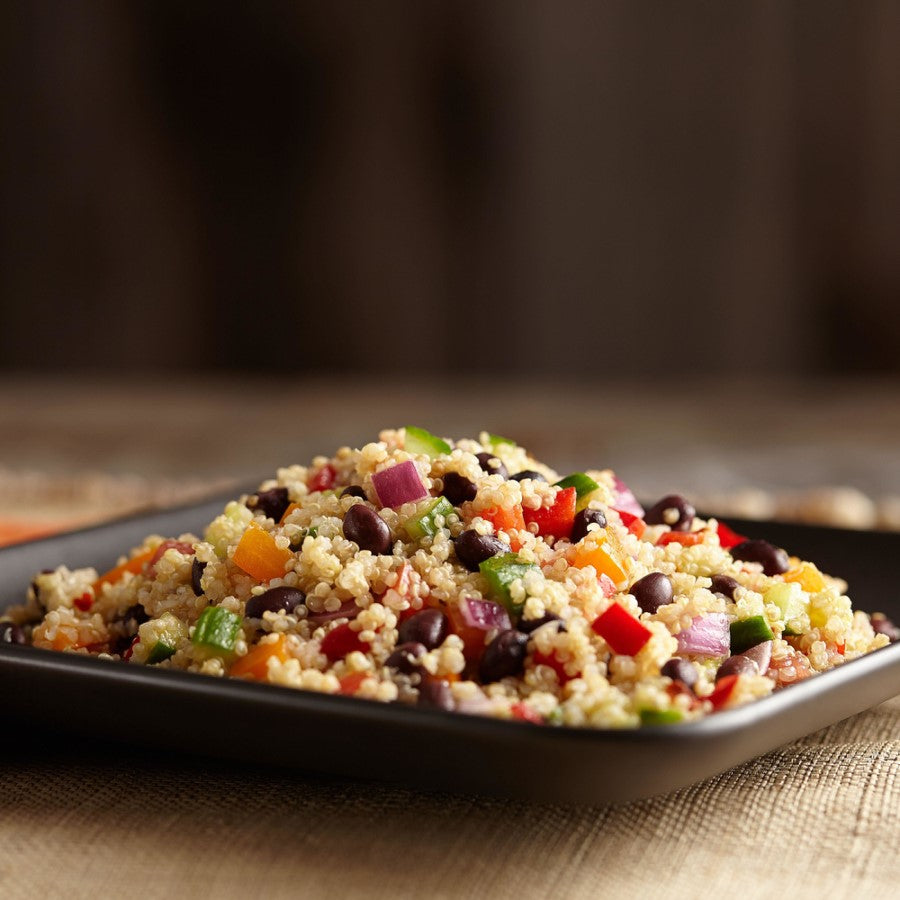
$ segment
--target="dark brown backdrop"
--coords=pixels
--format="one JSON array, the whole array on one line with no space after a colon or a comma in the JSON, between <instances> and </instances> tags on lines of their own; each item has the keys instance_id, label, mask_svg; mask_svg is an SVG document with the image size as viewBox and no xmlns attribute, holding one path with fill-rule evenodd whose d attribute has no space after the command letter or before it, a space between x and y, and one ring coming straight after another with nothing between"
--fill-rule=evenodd
<instances>
[{"instance_id":1,"label":"dark brown backdrop","mask_svg":"<svg viewBox=\"0 0 900 900\"><path fill-rule=\"evenodd\" d=\"M0 7L0 364L7 368L106 368L122 371L217 367L245 370L408 372L474 367L492 373L492 388L502 390L502 371L596 377L615 374L677 377L685 372L793 374L857 371L900 372L900 252L900 5L892 0L786 2L392 3L34 2L11 0Z\"/></svg>"}]
</instances>

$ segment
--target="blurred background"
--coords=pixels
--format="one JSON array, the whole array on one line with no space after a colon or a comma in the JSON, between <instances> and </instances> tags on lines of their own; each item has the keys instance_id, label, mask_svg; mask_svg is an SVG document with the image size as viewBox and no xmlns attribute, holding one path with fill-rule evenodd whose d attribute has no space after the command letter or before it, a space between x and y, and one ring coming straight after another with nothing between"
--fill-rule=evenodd
<instances>
[{"instance_id":1,"label":"blurred background","mask_svg":"<svg viewBox=\"0 0 900 900\"><path fill-rule=\"evenodd\" d=\"M24 475L99 471L125 477L216 483L371 437L378 427L414 420L446 435L505 428L564 466L600 462L632 472L647 493L683 485L727 507L743 490L744 508L771 515L797 502L754 492L835 484L856 490L866 524L900 521L900 52L900 4L892 0L714 2L254 3L8 0L0 8L0 396L7 503L22 505ZM234 444L217 447L214 437L236 422Z\"/></svg>"}]
</instances>

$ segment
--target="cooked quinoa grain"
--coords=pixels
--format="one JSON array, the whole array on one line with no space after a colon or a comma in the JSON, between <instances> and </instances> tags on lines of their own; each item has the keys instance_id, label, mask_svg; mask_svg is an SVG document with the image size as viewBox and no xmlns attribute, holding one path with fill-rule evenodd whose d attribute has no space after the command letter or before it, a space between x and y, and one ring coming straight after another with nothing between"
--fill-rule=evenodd
<instances>
[{"instance_id":1,"label":"cooked quinoa grain","mask_svg":"<svg viewBox=\"0 0 900 900\"><path fill-rule=\"evenodd\" d=\"M555 725L583 727L633 727L691 720L753 700L888 644L900 632L883 618L853 610L841 582L764 541L748 541L715 520L698 519L689 500L668 495L645 513L626 486L608 469L561 476L507 439L484 433L476 440L449 441L417 428L384 431L376 442L281 469L256 492L229 503L201 535L150 536L108 573L62 567L36 575L24 604L11 610L0 624L3 640L139 664L266 682L287 687Z\"/></svg>"}]
</instances>

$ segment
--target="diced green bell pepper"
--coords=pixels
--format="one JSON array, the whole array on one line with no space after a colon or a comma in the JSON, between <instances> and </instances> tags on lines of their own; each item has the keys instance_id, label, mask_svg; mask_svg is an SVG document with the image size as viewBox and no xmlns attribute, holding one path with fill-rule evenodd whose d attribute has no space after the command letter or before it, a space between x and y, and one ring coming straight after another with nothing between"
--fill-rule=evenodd
<instances>
[{"instance_id":1,"label":"diced green bell pepper","mask_svg":"<svg viewBox=\"0 0 900 900\"><path fill-rule=\"evenodd\" d=\"M147 658L146 663L151 665L159 663L171 657L175 652L176 648L166 643L161 640L157 640L150 651Z\"/></svg>"},{"instance_id":2,"label":"diced green bell pepper","mask_svg":"<svg viewBox=\"0 0 900 900\"><path fill-rule=\"evenodd\" d=\"M215 652L230 653L234 651L236 640L241 628L241 617L234 613L221 607L207 607L202 613L196 624L192 639L194 645Z\"/></svg>"},{"instance_id":3,"label":"diced green bell pepper","mask_svg":"<svg viewBox=\"0 0 900 900\"><path fill-rule=\"evenodd\" d=\"M414 426L405 426L405 448L408 452L427 455L432 458L444 454L451 454L451 448L448 443L425 429Z\"/></svg>"},{"instance_id":4,"label":"diced green bell pepper","mask_svg":"<svg viewBox=\"0 0 900 900\"><path fill-rule=\"evenodd\" d=\"M426 536L433 537L439 529L435 519L439 516L443 517L445 522L448 516L455 512L454 506L443 496L436 499L427 506L425 510L407 520L404 524L404 528L411 539L416 540Z\"/></svg>"},{"instance_id":5,"label":"diced green bell pepper","mask_svg":"<svg viewBox=\"0 0 900 900\"><path fill-rule=\"evenodd\" d=\"M522 578L530 572L540 570L537 565L523 561L517 554L511 552L486 559L480 563L479 569L488 582L491 592L501 604L505 606L510 614L514 616L520 616L524 605L524 599L520 602L513 602L510 588L515 581Z\"/></svg>"},{"instance_id":6,"label":"diced green bell pepper","mask_svg":"<svg viewBox=\"0 0 900 900\"><path fill-rule=\"evenodd\" d=\"M642 725L647 726L654 726L674 724L681 721L683 717L682 711L675 709L660 710L654 709L641 709L639 713Z\"/></svg>"},{"instance_id":7,"label":"diced green bell pepper","mask_svg":"<svg viewBox=\"0 0 900 900\"><path fill-rule=\"evenodd\" d=\"M600 488L599 484L594 480L584 473L574 473L556 482L556 486L562 489L574 487L576 491L576 509L579 511L587 506L591 494Z\"/></svg>"},{"instance_id":8,"label":"diced green bell pepper","mask_svg":"<svg viewBox=\"0 0 900 900\"><path fill-rule=\"evenodd\" d=\"M774 638L774 635L764 616L758 615L730 623L731 654L734 655L742 653L754 646Z\"/></svg>"},{"instance_id":9,"label":"diced green bell pepper","mask_svg":"<svg viewBox=\"0 0 900 900\"><path fill-rule=\"evenodd\" d=\"M513 447L517 446L516 442L497 434L488 433L488 442L491 449L495 451L501 445L508 445Z\"/></svg>"}]
</instances>

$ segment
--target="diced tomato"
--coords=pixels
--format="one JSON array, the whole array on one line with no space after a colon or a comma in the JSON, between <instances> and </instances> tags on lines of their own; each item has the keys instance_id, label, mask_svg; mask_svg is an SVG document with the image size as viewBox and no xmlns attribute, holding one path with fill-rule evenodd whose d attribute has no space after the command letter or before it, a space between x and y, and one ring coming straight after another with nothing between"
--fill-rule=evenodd
<instances>
[{"instance_id":1,"label":"diced tomato","mask_svg":"<svg viewBox=\"0 0 900 900\"><path fill-rule=\"evenodd\" d=\"M534 524L538 525L538 534L545 537L567 538L571 535L576 511L577 494L575 486L558 491L553 504L549 507L541 507L537 509L524 509L523 514L526 525Z\"/></svg>"},{"instance_id":2,"label":"diced tomato","mask_svg":"<svg viewBox=\"0 0 900 900\"><path fill-rule=\"evenodd\" d=\"M634 656L647 642L651 636L651 631L616 601L607 610L595 619L591 626L592 630L606 641L616 654Z\"/></svg>"},{"instance_id":3,"label":"diced tomato","mask_svg":"<svg viewBox=\"0 0 900 900\"><path fill-rule=\"evenodd\" d=\"M720 521L717 524L717 532L721 547L725 549L729 549L749 539L739 534L732 530L728 525Z\"/></svg>"},{"instance_id":4,"label":"diced tomato","mask_svg":"<svg viewBox=\"0 0 900 900\"><path fill-rule=\"evenodd\" d=\"M367 676L367 672L355 672L344 676L339 679L339 694L349 696L355 694Z\"/></svg>"},{"instance_id":5,"label":"diced tomato","mask_svg":"<svg viewBox=\"0 0 900 900\"><path fill-rule=\"evenodd\" d=\"M485 648L485 631L471 626L466 623L457 605L449 605L445 611L451 622L453 631L463 642L463 653L467 662L472 663L477 662L481 657Z\"/></svg>"},{"instance_id":6,"label":"diced tomato","mask_svg":"<svg viewBox=\"0 0 900 900\"><path fill-rule=\"evenodd\" d=\"M91 608L93 601L92 596L90 592L86 592L73 600L73 604L81 611L86 612Z\"/></svg>"},{"instance_id":7,"label":"diced tomato","mask_svg":"<svg viewBox=\"0 0 900 900\"><path fill-rule=\"evenodd\" d=\"M521 506L517 504L510 508L498 507L493 507L479 513L483 518L493 524L495 531L503 531L510 535L510 546L513 551L521 550L521 543L513 532L526 529L526 526Z\"/></svg>"},{"instance_id":8,"label":"diced tomato","mask_svg":"<svg viewBox=\"0 0 900 900\"><path fill-rule=\"evenodd\" d=\"M702 543L704 539L704 532L680 532L672 531L663 534L657 539L656 544L661 546L676 542L684 546L693 546Z\"/></svg>"},{"instance_id":9,"label":"diced tomato","mask_svg":"<svg viewBox=\"0 0 900 900\"><path fill-rule=\"evenodd\" d=\"M147 569L147 577L151 578L155 576L155 568L156 564L169 549L176 549L181 553L187 555L193 555L195 551L193 545L188 543L175 540L164 540L158 547L149 561Z\"/></svg>"},{"instance_id":10,"label":"diced tomato","mask_svg":"<svg viewBox=\"0 0 900 900\"><path fill-rule=\"evenodd\" d=\"M535 651L533 658L534 664L546 665L553 669L557 676L560 685L564 685L574 677L567 673L563 664L555 654L557 653L545 654L540 651Z\"/></svg>"},{"instance_id":11,"label":"diced tomato","mask_svg":"<svg viewBox=\"0 0 900 900\"><path fill-rule=\"evenodd\" d=\"M129 661L133 654L134 648L140 640L139 634L138 636L135 636L130 645L122 654L122 659L125 661Z\"/></svg>"},{"instance_id":12,"label":"diced tomato","mask_svg":"<svg viewBox=\"0 0 900 900\"><path fill-rule=\"evenodd\" d=\"M330 489L334 483L336 478L336 470L329 464L327 464L316 471L310 478L307 485L310 492L322 491Z\"/></svg>"},{"instance_id":13,"label":"diced tomato","mask_svg":"<svg viewBox=\"0 0 900 900\"><path fill-rule=\"evenodd\" d=\"M369 644L360 639L358 631L353 630L349 622L341 625L326 634L322 641L321 650L331 662L343 659L351 652L356 651L366 652L369 648Z\"/></svg>"},{"instance_id":14,"label":"diced tomato","mask_svg":"<svg viewBox=\"0 0 900 900\"><path fill-rule=\"evenodd\" d=\"M522 702L517 702L511 706L511 712L514 719L529 722L535 724L544 724L544 718L526 704Z\"/></svg>"},{"instance_id":15,"label":"diced tomato","mask_svg":"<svg viewBox=\"0 0 900 900\"><path fill-rule=\"evenodd\" d=\"M739 676L737 675L729 675L721 678L717 681L714 689L707 699L712 703L713 708L717 710L723 707L727 702L731 696L736 686Z\"/></svg>"}]
</instances>

